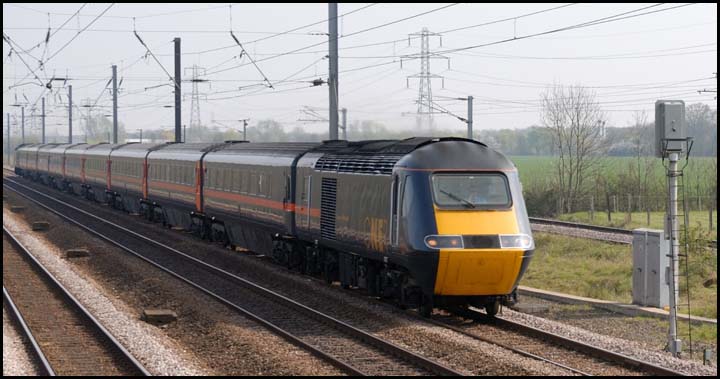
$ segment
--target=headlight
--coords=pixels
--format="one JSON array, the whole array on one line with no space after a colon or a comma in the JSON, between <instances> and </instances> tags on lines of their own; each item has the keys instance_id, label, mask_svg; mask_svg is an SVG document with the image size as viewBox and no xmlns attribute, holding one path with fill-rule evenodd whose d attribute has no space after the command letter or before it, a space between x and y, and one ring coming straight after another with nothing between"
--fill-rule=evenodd
<instances>
[{"instance_id":1,"label":"headlight","mask_svg":"<svg viewBox=\"0 0 720 379\"><path fill-rule=\"evenodd\" d=\"M533 239L529 235L523 234L516 234L512 235L500 235L500 244L501 248L511 248L518 249L529 250L534 247L534 243Z\"/></svg>"},{"instance_id":2,"label":"headlight","mask_svg":"<svg viewBox=\"0 0 720 379\"><path fill-rule=\"evenodd\" d=\"M430 235L425 237L425 243L429 248L434 249L462 249L464 248L462 236L456 235Z\"/></svg>"}]
</instances>

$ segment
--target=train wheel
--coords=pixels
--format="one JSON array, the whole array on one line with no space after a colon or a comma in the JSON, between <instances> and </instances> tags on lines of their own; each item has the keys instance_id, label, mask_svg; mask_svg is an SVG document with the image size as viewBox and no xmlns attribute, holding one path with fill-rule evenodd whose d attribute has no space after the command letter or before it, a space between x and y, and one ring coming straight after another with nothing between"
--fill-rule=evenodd
<instances>
[{"instance_id":1,"label":"train wheel","mask_svg":"<svg viewBox=\"0 0 720 379\"><path fill-rule=\"evenodd\" d=\"M500 300L496 300L491 302L486 303L484 307L488 316L493 317L499 312L500 306Z\"/></svg>"},{"instance_id":2,"label":"train wheel","mask_svg":"<svg viewBox=\"0 0 720 379\"><path fill-rule=\"evenodd\" d=\"M422 301L419 308L419 312L422 317L426 317L427 318L431 317L432 313L433 313L434 305L432 299L427 296L423 295L422 297Z\"/></svg>"}]
</instances>

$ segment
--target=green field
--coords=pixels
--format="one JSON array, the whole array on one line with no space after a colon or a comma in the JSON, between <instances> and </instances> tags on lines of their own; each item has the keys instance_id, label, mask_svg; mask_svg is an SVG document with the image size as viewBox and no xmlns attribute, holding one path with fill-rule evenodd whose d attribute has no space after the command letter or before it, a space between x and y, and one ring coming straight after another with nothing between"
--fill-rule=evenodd
<instances>
[{"instance_id":1,"label":"green field","mask_svg":"<svg viewBox=\"0 0 720 379\"><path fill-rule=\"evenodd\" d=\"M629 245L610 244L599 241L540 233L534 233L536 253L521 283L526 286L599 299L629 303L632 299L632 251ZM717 318L717 256L715 252L699 245L690 255L689 268L690 274L691 314L711 318ZM681 282L681 303L686 303L686 284L684 278ZM680 311L686 314L687 308Z\"/></svg>"},{"instance_id":2,"label":"green field","mask_svg":"<svg viewBox=\"0 0 720 379\"><path fill-rule=\"evenodd\" d=\"M518 168L521 180L525 186L532 186L552 180L554 173L554 164L558 157L546 156L511 156L510 158ZM711 185L715 176L712 175L714 158L708 157L691 157L684 171L686 189L689 196L696 196L697 184L699 184L701 191ZM629 170L630 166L636 166L636 160L632 157L603 157L600 163L600 171L611 178L616 177L620 174ZM665 169L660 158L652 158L652 171L653 183L663 189L665 188ZM681 167L685 164L684 160L680 162Z\"/></svg>"},{"instance_id":3,"label":"green field","mask_svg":"<svg viewBox=\"0 0 720 379\"><path fill-rule=\"evenodd\" d=\"M650 223L648 223L647 212L631 212L629 219L627 213L623 212L611 212L611 221L608 221L607 212L596 212L591 220L589 212L584 211L567 214L563 214L558 217L560 220L573 222L586 223L596 225L615 227L628 229L645 228L663 230L665 213L663 212L650 212ZM705 211L690 211L688 215L688 226L699 228L707 232L710 225L709 212ZM711 235L713 239L717 239L717 212L713 212L712 229Z\"/></svg>"},{"instance_id":4,"label":"green field","mask_svg":"<svg viewBox=\"0 0 720 379\"><path fill-rule=\"evenodd\" d=\"M646 185L647 189L640 190L637 181L636 159L632 157L606 157L601 159L597 168L591 175L587 175L582 189L572 204L572 213L562 215L561 211L567 211L560 206L559 192L555 183L555 172L554 167L557 157L545 156L515 156L511 158L518 168L523 187L528 210L531 216L556 218L564 220L627 228L648 227L661 230L667 201L667 177L661 160L656 158L649 159L650 167ZM684 196L689 215L689 225L709 229L710 211L712 208L713 230L717 230L716 167L716 159L710 157L690 158L683 175ZM612 211L610 222L607 217L608 207ZM650 224L647 223L647 210L650 210ZM589 219L591 208L595 217ZM682 203L679 210L682 214Z\"/></svg>"}]
</instances>

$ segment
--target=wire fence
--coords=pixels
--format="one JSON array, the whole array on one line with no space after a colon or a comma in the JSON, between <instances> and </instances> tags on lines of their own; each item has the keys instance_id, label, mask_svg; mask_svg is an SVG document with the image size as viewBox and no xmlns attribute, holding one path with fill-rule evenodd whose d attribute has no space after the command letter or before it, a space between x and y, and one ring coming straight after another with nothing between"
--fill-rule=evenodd
<instances>
[{"instance_id":1,"label":"wire fence","mask_svg":"<svg viewBox=\"0 0 720 379\"><path fill-rule=\"evenodd\" d=\"M647 196L627 194L609 194L601 197L591 196L575 198L570 205L564 198L557 196L555 200L554 209L544 206L545 211L552 211L555 217L561 217L568 214L585 220L612 223L623 223L627 224L633 221L640 224L656 224L659 217L666 211L668 198L664 196ZM694 223L699 222L710 230L716 228L717 206L717 198L713 196L685 196L684 201L680 206L679 212L681 216L687 215L689 222ZM531 216L533 216L532 208L529 205Z\"/></svg>"}]
</instances>

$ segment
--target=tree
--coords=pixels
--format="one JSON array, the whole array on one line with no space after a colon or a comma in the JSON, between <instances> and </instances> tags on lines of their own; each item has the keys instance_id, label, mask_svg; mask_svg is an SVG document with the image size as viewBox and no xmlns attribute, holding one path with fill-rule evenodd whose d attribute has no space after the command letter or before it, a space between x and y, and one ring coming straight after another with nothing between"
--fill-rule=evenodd
<instances>
[{"instance_id":1,"label":"tree","mask_svg":"<svg viewBox=\"0 0 720 379\"><path fill-rule=\"evenodd\" d=\"M694 138L692 155L699 155L712 156L717 147L717 133L716 110L712 110L709 105L701 103L695 103L687 106L686 109L687 135Z\"/></svg>"},{"instance_id":2,"label":"tree","mask_svg":"<svg viewBox=\"0 0 720 379\"><path fill-rule=\"evenodd\" d=\"M568 86L556 85L542 93L542 124L552 132L555 152L558 156L555 169L557 187L563 207L566 212L572 212L573 206L577 199L585 192L585 181L599 164L599 155L605 148L603 129L606 121L605 116L596 100L596 94L592 91L580 86Z\"/></svg>"},{"instance_id":3,"label":"tree","mask_svg":"<svg viewBox=\"0 0 720 379\"><path fill-rule=\"evenodd\" d=\"M635 188L638 194L642 196L647 203L649 193L648 186L650 178L653 172L653 161L657 158L653 157L654 149L653 143L654 139L654 134L653 125L648 123L648 116L645 110L634 112L633 116L634 122L632 129L632 138L633 150L635 161L635 167L634 174Z\"/></svg>"},{"instance_id":4,"label":"tree","mask_svg":"<svg viewBox=\"0 0 720 379\"><path fill-rule=\"evenodd\" d=\"M86 139L88 143L111 142L113 126L112 120L102 115L95 115L83 118L84 123L83 128ZM126 140L126 132L123 122L118 122L118 142L121 143Z\"/></svg>"}]
</instances>

